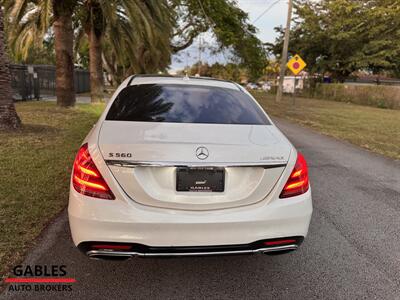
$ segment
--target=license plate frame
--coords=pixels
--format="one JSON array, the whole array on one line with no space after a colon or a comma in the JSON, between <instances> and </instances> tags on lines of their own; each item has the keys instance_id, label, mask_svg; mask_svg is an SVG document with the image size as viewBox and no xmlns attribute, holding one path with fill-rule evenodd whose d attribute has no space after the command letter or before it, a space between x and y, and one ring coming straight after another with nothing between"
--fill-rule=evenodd
<instances>
[{"instance_id":1,"label":"license plate frame","mask_svg":"<svg viewBox=\"0 0 400 300\"><path fill-rule=\"evenodd\" d=\"M221 193L225 191L225 169L218 167L178 167L176 170L176 192L206 192Z\"/></svg>"}]
</instances>

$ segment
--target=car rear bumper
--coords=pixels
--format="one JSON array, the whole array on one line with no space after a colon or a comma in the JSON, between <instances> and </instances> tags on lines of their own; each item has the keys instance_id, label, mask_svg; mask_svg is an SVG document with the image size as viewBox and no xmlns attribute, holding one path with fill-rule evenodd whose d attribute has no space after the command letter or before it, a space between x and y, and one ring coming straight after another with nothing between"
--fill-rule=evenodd
<instances>
[{"instance_id":1,"label":"car rear bumper","mask_svg":"<svg viewBox=\"0 0 400 300\"><path fill-rule=\"evenodd\" d=\"M77 246L84 242L100 242L133 243L155 247L198 247L214 245L239 245L250 244L256 241L286 237L305 237L307 234L312 212L311 190L302 195L286 199L275 199L269 202L262 201L256 204L237 208L209 211L190 211L163 209L145 206L138 204L133 201L126 202L122 200L100 200L84 196L71 189L68 211L70 225L73 241ZM144 256L139 250L135 255Z\"/></svg>"},{"instance_id":2,"label":"car rear bumper","mask_svg":"<svg viewBox=\"0 0 400 300\"><path fill-rule=\"evenodd\" d=\"M268 254L284 253L295 250L299 247L303 240L303 237L290 237L271 240L265 240L254 242L249 244L231 245L184 247L155 247L132 243L86 242L81 243L77 246L82 252L92 258L105 259L127 259L133 257L172 257L201 256L226 255L255 254L257 253Z\"/></svg>"}]
</instances>

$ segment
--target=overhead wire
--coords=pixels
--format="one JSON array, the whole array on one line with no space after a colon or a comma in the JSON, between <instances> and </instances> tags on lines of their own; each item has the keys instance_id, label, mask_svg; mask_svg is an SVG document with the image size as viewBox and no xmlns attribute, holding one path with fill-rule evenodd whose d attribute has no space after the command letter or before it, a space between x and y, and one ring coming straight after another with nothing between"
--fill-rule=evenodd
<instances>
[{"instance_id":1,"label":"overhead wire","mask_svg":"<svg viewBox=\"0 0 400 300\"><path fill-rule=\"evenodd\" d=\"M269 6L253 21L252 22L253 25L260 19L269 11L277 4L282 0L278 0L274 2Z\"/></svg>"}]
</instances>

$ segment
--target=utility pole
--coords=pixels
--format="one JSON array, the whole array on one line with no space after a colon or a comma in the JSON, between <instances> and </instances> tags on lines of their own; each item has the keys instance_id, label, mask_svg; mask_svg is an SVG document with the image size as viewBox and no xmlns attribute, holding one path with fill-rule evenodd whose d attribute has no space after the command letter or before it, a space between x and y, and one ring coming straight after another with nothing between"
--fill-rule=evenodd
<instances>
[{"instance_id":1,"label":"utility pole","mask_svg":"<svg viewBox=\"0 0 400 300\"><path fill-rule=\"evenodd\" d=\"M290 33L290 29L292 14L293 0L289 0L288 5L288 10L287 21L284 39L284 43L282 53L280 71L279 83L276 98L276 102L280 102L282 100L283 90L283 86L288 56L288 50Z\"/></svg>"},{"instance_id":2,"label":"utility pole","mask_svg":"<svg viewBox=\"0 0 400 300\"><path fill-rule=\"evenodd\" d=\"M199 53L198 68L198 72L197 72L200 77L201 67L201 62L202 46L202 38L200 35L199 40Z\"/></svg>"},{"instance_id":3,"label":"utility pole","mask_svg":"<svg viewBox=\"0 0 400 300\"><path fill-rule=\"evenodd\" d=\"M189 53L187 50L185 54L186 58L186 64L185 71L185 75L188 75L189 71L189 62L188 64L189 57Z\"/></svg>"}]
</instances>

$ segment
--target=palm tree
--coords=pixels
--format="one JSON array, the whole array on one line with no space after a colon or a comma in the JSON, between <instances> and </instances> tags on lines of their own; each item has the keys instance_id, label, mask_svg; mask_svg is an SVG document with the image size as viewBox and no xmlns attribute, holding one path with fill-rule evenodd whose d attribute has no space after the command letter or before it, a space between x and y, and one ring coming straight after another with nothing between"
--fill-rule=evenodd
<instances>
[{"instance_id":1,"label":"palm tree","mask_svg":"<svg viewBox=\"0 0 400 300\"><path fill-rule=\"evenodd\" d=\"M84 38L89 44L89 61L91 92L92 102L97 102L103 99L104 82L103 77L103 63L106 71L111 71L122 66L124 77L126 72L133 73L154 72L167 67L170 61L170 44L173 22L172 13L168 6L168 0L70 0L66 1L48 0L21 0L13 1L9 0L9 8L14 24L14 31L12 35L12 48L24 58L32 47L40 47L36 44L42 41L54 21L53 25L56 41L56 52L65 54L62 60L58 55L56 59L64 75L68 64L64 62L69 59L71 51L70 24L72 15L74 19L76 38L75 49L79 49L79 45ZM57 33L57 17L65 25L60 32L68 32L68 43L57 43L61 41ZM67 86L72 91L71 85L60 84L60 89ZM102 48L108 49L105 53ZM57 9L56 5L58 5L61 9ZM68 76L72 78L72 74Z\"/></svg>"},{"instance_id":2,"label":"palm tree","mask_svg":"<svg viewBox=\"0 0 400 300\"><path fill-rule=\"evenodd\" d=\"M12 97L11 80L6 51L5 47L4 30L3 13L1 5L0 8L0 129L15 129L19 127L21 122L16 112Z\"/></svg>"},{"instance_id":3,"label":"palm tree","mask_svg":"<svg viewBox=\"0 0 400 300\"><path fill-rule=\"evenodd\" d=\"M75 97L74 78L73 43L74 33L73 35L72 16L76 4L76 0L52 0L53 14L54 21L53 25L55 40L56 66L56 88L57 104L60 106L67 107L74 106L76 101Z\"/></svg>"},{"instance_id":4,"label":"palm tree","mask_svg":"<svg viewBox=\"0 0 400 300\"><path fill-rule=\"evenodd\" d=\"M92 103L104 101L103 91L104 89L104 84L102 60L101 56L102 48L103 33L106 22L101 4L99 1L93 0L88 0L83 4L85 5L84 9L87 10L85 26L85 31L88 37L89 45L89 67L90 75L91 97L91 101ZM110 3L113 1L107 1Z\"/></svg>"},{"instance_id":5,"label":"palm tree","mask_svg":"<svg viewBox=\"0 0 400 300\"><path fill-rule=\"evenodd\" d=\"M124 10L126 16L118 14L119 19L115 22L109 22L104 34L103 51L102 55L104 68L111 77L113 82L119 83L128 74L153 73L164 70L170 65L171 51L170 41L172 37L173 25L172 12L167 6L166 1L155 1L151 7L152 1L146 1L146 6L142 6L143 13L142 17L130 14L128 10ZM135 24L130 23L132 18L136 20Z\"/></svg>"},{"instance_id":6,"label":"palm tree","mask_svg":"<svg viewBox=\"0 0 400 300\"><path fill-rule=\"evenodd\" d=\"M81 33L85 32L89 47L89 62L91 89L91 102L98 102L103 100L104 81L103 76L103 61L108 71L112 71L112 62L119 64L127 64L129 73L142 73L150 71L157 71L169 65L171 52L169 43L171 36L173 19L166 0L88 0L80 2L81 10L77 14L80 18L80 31L77 35L77 47L85 35ZM113 55L112 59L107 59L107 55ZM109 50L104 53L103 48Z\"/></svg>"},{"instance_id":7,"label":"palm tree","mask_svg":"<svg viewBox=\"0 0 400 300\"><path fill-rule=\"evenodd\" d=\"M44 37L52 26L54 32L55 42L56 64L56 87L57 103L59 106L66 107L74 106L75 102L74 77L73 50L73 37L72 16L78 0L18 0L14 1L10 0L5 0L5 7L10 16L11 20L10 32L12 37L11 42L11 46L13 49L21 52L23 56L27 54L30 48L41 43Z\"/></svg>"}]
</instances>

